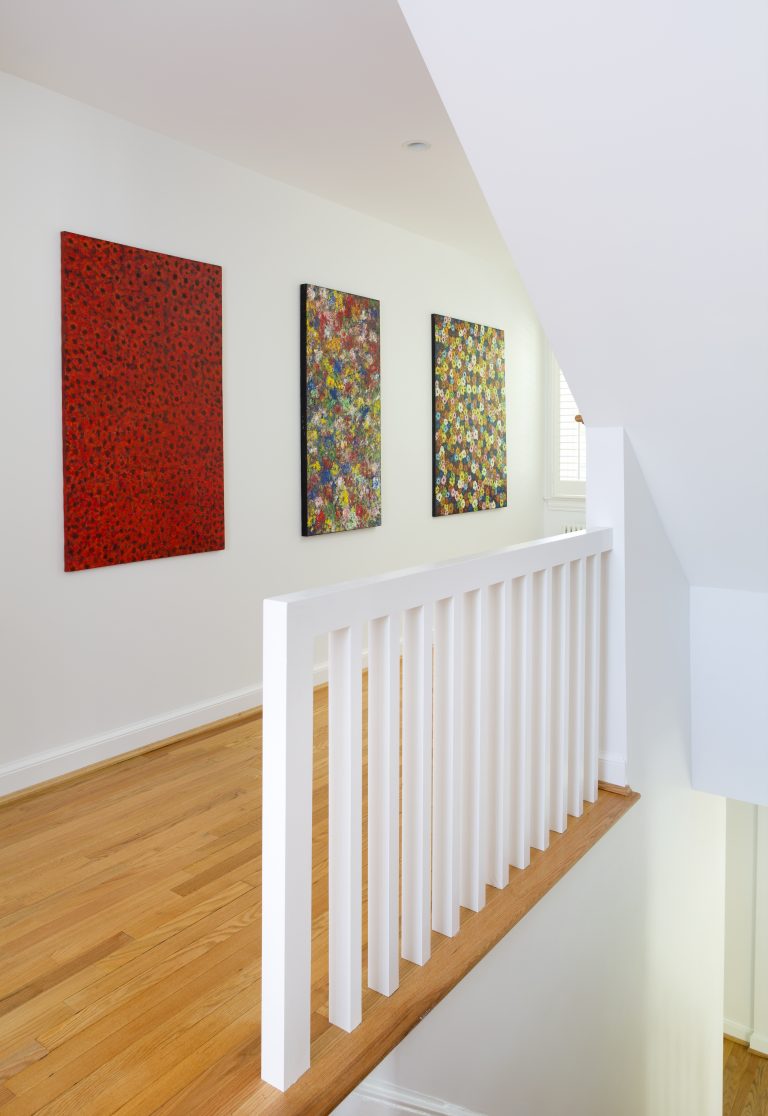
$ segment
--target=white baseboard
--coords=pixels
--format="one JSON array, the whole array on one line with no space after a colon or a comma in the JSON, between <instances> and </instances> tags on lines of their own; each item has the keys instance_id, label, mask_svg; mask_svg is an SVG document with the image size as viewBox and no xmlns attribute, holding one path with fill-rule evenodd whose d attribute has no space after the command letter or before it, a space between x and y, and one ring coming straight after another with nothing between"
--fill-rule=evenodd
<instances>
[{"instance_id":1,"label":"white baseboard","mask_svg":"<svg viewBox=\"0 0 768 1116\"><path fill-rule=\"evenodd\" d=\"M255 686L221 696L213 700L182 708L158 717L136 722L106 734L92 737L56 748L40 752L0 767L0 797L121 755L249 709L261 704L261 686Z\"/></svg>"},{"instance_id":2,"label":"white baseboard","mask_svg":"<svg viewBox=\"0 0 768 1116\"><path fill-rule=\"evenodd\" d=\"M764 1056L768 1056L768 1035L757 1033L747 1026L731 1019L726 1018L723 1022L723 1029L725 1036L748 1044L749 1049Z\"/></svg>"},{"instance_id":3,"label":"white baseboard","mask_svg":"<svg viewBox=\"0 0 768 1116\"><path fill-rule=\"evenodd\" d=\"M349 1112L349 1116L406 1116L484 1116L482 1114L429 1095L423 1094L382 1081L371 1080L363 1082L351 1095L340 1109L340 1113Z\"/></svg>"},{"instance_id":4,"label":"white baseboard","mask_svg":"<svg viewBox=\"0 0 768 1116\"><path fill-rule=\"evenodd\" d=\"M603 754L599 756L598 765L598 776L601 781L617 786L622 787L627 785L627 766L625 758L621 756L613 754Z\"/></svg>"},{"instance_id":5,"label":"white baseboard","mask_svg":"<svg viewBox=\"0 0 768 1116\"><path fill-rule=\"evenodd\" d=\"M723 1031L725 1036L743 1042L749 1043L753 1033L751 1028L744 1025L733 1020L725 1018L723 1021Z\"/></svg>"},{"instance_id":6,"label":"white baseboard","mask_svg":"<svg viewBox=\"0 0 768 1116\"><path fill-rule=\"evenodd\" d=\"M759 1034L753 1031L749 1040L749 1045L750 1049L764 1056L768 1056L768 1035Z\"/></svg>"},{"instance_id":7,"label":"white baseboard","mask_svg":"<svg viewBox=\"0 0 768 1116\"><path fill-rule=\"evenodd\" d=\"M262 705L262 685L258 684L210 700L178 709L162 715L133 723L110 732L37 753L0 766L0 797L16 792L103 761L113 759L121 755ZM327 662L314 667L313 685L327 683L328 673ZM364 653L364 666L368 658Z\"/></svg>"},{"instance_id":8,"label":"white baseboard","mask_svg":"<svg viewBox=\"0 0 768 1116\"><path fill-rule=\"evenodd\" d=\"M133 723L108 733L37 753L0 766L0 797L124 754L179 734L262 705L262 687L261 683L241 690L222 695L209 701L185 707L160 716ZM626 764L623 758L613 755L601 755L599 759L599 779L620 786L626 785ZM312 681L317 686L328 681L328 662L315 666ZM363 667L367 669L367 651L363 651Z\"/></svg>"}]
</instances>

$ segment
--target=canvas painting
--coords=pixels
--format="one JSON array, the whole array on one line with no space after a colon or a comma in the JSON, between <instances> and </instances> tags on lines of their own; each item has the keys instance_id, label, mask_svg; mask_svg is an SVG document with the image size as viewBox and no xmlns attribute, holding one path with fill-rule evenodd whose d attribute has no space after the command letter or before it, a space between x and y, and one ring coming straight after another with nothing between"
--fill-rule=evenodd
<instances>
[{"instance_id":1,"label":"canvas painting","mask_svg":"<svg viewBox=\"0 0 768 1116\"><path fill-rule=\"evenodd\" d=\"M224 549L224 498L222 402L222 278L220 267L66 232L61 233L62 361L65 569L69 571Z\"/></svg>"},{"instance_id":2,"label":"canvas painting","mask_svg":"<svg viewBox=\"0 0 768 1116\"><path fill-rule=\"evenodd\" d=\"M433 517L506 507L507 502L505 366L503 330L433 314Z\"/></svg>"},{"instance_id":3,"label":"canvas painting","mask_svg":"<svg viewBox=\"0 0 768 1116\"><path fill-rule=\"evenodd\" d=\"M302 420L302 535L311 536L377 526L381 524L380 303L378 300L314 285L301 286Z\"/></svg>"}]
</instances>

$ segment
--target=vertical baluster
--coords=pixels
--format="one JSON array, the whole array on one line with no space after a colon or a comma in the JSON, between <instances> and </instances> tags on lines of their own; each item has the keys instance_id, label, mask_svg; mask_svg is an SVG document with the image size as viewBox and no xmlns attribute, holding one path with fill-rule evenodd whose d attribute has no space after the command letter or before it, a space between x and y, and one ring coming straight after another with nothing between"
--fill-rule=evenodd
<instances>
[{"instance_id":1,"label":"vertical baluster","mask_svg":"<svg viewBox=\"0 0 768 1116\"><path fill-rule=\"evenodd\" d=\"M584 786L584 750L585 644L586 559L579 559L571 563L571 612L570 657L568 796L568 813L577 818L583 813Z\"/></svg>"},{"instance_id":2,"label":"vertical baluster","mask_svg":"<svg viewBox=\"0 0 768 1116\"><path fill-rule=\"evenodd\" d=\"M488 588L486 658L486 688L487 730L485 735L487 742L486 806L487 832L486 881L499 889L505 887L509 880L509 859L508 802L510 779L509 767L510 655L510 629L509 584L497 583Z\"/></svg>"},{"instance_id":3,"label":"vertical baluster","mask_svg":"<svg viewBox=\"0 0 768 1116\"><path fill-rule=\"evenodd\" d=\"M463 638L463 612L461 599L452 597L438 601L435 607L434 747L433 786L432 929L448 936L454 936L459 930L459 883L460 875L459 852L459 792L462 692Z\"/></svg>"},{"instance_id":4,"label":"vertical baluster","mask_svg":"<svg viewBox=\"0 0 768 1116\"><path fill-rule=\"evenodd\" d=\"M602 561L600 554L590 556L587 560L586 646L585 719L585 755L584 798L590 802L596 802L598 794L598 765L600 726L601 664L601 601Z\"/></svg>"},{"instance_id":5,"label":"vertical baluster","mask_svg":"<svg viewBox=\"0 0 768 1116\"><path fill-rule=\"evenodd\" d=\"M570 588L570 571L567 563L553 569L553 589L552 612L553 617L552 704L550 791L550 829L559 833L565 832L567 821L569 694Z\"/></svg>"},{"instance_id":6,"label":"vertical baluster","mask_svg":"<svg viewBox=\"0 0 768 1116\"><path fill-rule=\"evenodd\" d=\"M532 701L532 666L531 662L533 607L533 574L515 579L512 583L512 602L513 608L511 662L512 700L511 705L510 812L510 862L515 868L524 869L530 862L531 831L530 826L530 756Z\"/></svg>"},{"instance_id":7,"label":"vertical baluster","mask_svg":"<svg viewBox=\"0 0 768 1116\"><path fill-rule=\"evenodd\" d=\"M361 1023L362 1013L361 963L362 957L361 927L362 913L362 775L361 629L356 625L329 633L329 688L328 692L329 776L329 1022L349 1032Z\"/></svg>"},{"instance_id":8,"label":"vertical baluster","mask_svg":"<svg viewBox=\"0 0 768 1116\"><path fill-rule=\"evenodd\" d=\"M477 912L485 905L485 828L483 816L484 796L484 727L485 723L484 688L484 634L487 629L487 591L478 589L464 594L464 665L463 669L464 689L461 775L460 896L461 905Z\"/></svg>"},{"instance_id":9,"label":"vertical baluster","mask_svg":"<svg viewBox=\"0 0 768 1116\"><path fill-rule=\"evenodd\" d=\"M423 965L430 957L430 842L432 759L431 736L432 688L432 605L426 604L406 610L404 614L403 658L402 829L402 957Z\"/></svg>"},{"instance_id":10,"label":"vertical baluster","mask_svg":"<svg viewBox=\"0 0 768 1116\"><path fill-rule=\"evenodd\" d=\"M551 626L552 570L547 569L534 574L534 664L531 781L531 845L540 850L545 850L549 844L550 737L551 693L551 655L552 651Z\"/></svg>"},{"instance_id":11,"label":"vertical baluster","mask_svg":"<svg viewBox=\"0 0 768 1116\"><path fill-rule=\"evenodd\" d=\"M369 622L368 680L368 983L371 988L385 995L392 995L399 982L399 634L392 618L386 616Z\"/></svg>"},{"instance_id":12,"label":"vertical baluster","mask_svg":"<svg viewBox=\"0 0 768 1116\"><path fill-rule=\"evenodd\" d=\"M310 1035L313 733L312 640L290 624L288 606L283 602L265 601L263 614L264 672L263 754L262 1007L261 1072L264 1080L284 1091L310 1066Z\"/></svg>"}]
</instances>

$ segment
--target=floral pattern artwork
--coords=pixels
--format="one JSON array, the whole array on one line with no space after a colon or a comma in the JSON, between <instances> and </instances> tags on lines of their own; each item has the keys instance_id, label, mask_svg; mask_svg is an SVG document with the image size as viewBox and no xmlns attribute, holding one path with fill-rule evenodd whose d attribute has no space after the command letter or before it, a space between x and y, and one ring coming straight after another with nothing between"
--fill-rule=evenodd
<instances>
[{"instance_id":1,"label":"floral pattern artwork","mask_svg":"<svg viewBox=\"0 0 768 1116\"><path fill-rule=\"evenodd\" d=\"M63 488L64 502L65 570L72 571L220 550L225 546L223 445L222 352L222 272L221 267L64 231L61 236Z\"/></svg>"},{"instance_id":2,"label":"floral pattern artwork","mask_svg":"<svg viewBox=\"0 0 768 1116\"><path fill-rule=\"evenodd\" d=\"M433 475L433 517L505 507L507 503L504 331L442 315L433 315L433 418L434 440Z\"/></svg>"},{"instance_id":3,"label":"floral pattern artwork","mask_svg":"<svg viewBox=\"0 0 768 1116\"><path fill-rule=\"evenodd\" d=\"M315 285L302 285L302 535L310 536L381 525L381 461L379 301Z\"/></svg>"}]
</instances>

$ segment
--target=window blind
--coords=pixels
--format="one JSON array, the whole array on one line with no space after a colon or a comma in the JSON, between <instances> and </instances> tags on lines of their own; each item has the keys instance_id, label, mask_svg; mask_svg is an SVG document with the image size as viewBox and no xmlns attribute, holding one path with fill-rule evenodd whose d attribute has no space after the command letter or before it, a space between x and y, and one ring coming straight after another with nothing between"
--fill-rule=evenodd
<instances>
[{"instance_id":1,"label":"window blind","mask_svg":"<svg viewBox=\"0 0 768 1116\"><path fill-rule=\"evenodd\" d=\"M584 424L575 422L575 417L579 410L564 376L561 370L559 376L559 480L567 482L586 482L586 442Z\"/></svg>"}]
</instances>

